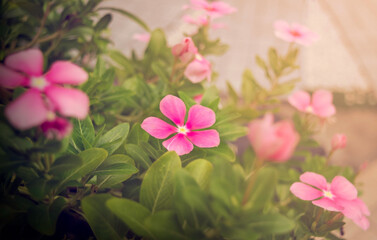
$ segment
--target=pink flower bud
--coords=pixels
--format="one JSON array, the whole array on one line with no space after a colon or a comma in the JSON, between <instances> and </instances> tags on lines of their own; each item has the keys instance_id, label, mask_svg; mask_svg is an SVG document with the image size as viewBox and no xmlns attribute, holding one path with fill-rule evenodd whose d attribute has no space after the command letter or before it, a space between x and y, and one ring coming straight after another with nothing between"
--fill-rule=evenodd
<instances>
[{"instance_id":1,"label":"pink flower bud","mask_svg":"<svg viewBox=\"0 0 377 240\"><path fill-rule=\"evenodd\" d=\"M47 121L41 124L41 128L45 135L48 139L52 139L54 138L60 140L70 134L73 128L72 124L67 120L63 118L55 118L55 119L51 121Z\"/></svg>"},{"instance_id":2,"label":"pink flower bud","mask_svg":"<svg viewBox=\"0 0 377 240\"><path fill-rule=\"evenodd\" d=\"M332 149L334 150L338 149L342 149L346 147L347 141L347 137L343 134L335 134L332 139L331 145L332 143Z\"/></svg>"},{"instance_id":3,"label":"pink flower bud","mask_svg":"<svg viewBox=\"0 0 377 240\"><path fill-rule=\"evenodd\" d=\"M189 63L184 72L184 75L193 83L197 83L202 81L206 79L211 82L211 73L212 75L211 67L211 63L199 54L196 54L195 59L190 63Z\"/></svg>"},{"instance_id":4,"label":"pink flower bud","mask_svg":"<svg viewBox=\"0 0 377 240\"><path fill-rule=\"evenodd\" d=\"M291 156L295 148L299 141L299 136L297 132L296 132L292 123L288 121L281 121L277 123L273 124L273 115L268 114L262 119L258 119L253 121L249 124L249 128L248 137L255 152L258 158L261 159L277 162L284 162L288 160Z\"/></svg>"},{"instance_id":5,"label":"pink flower bud","mask_svg":"<svg viewBox=\"0 0 377 240\"><path fill-rule=\"evenodd\" d=\"M172 50L172 54L177 57L179 57L182 62L186 63L192 59L198 51L191 38L187 37L185 38L184 38L182 42L173 46Z\"/></svg>"}]
</instances>

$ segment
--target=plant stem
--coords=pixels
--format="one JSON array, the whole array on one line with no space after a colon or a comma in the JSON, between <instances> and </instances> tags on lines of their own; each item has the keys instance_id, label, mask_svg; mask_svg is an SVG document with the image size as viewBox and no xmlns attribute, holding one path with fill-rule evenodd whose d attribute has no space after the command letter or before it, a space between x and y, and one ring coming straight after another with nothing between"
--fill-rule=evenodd
<instances>
[{"instance_id":1,"label":"plant stem","mask_svg":"<svg viewBox=\"0 0 377 240\"><path fill-rule=\"evenodd\" d=\"M263 159L259 159L257 158L255 162L255 166L253 172L252 172L250 177L249 180L246 190L244 194L242 202L242 206L244 206L247 202L249 198L251 193L256 179L257 173L261 167L262 167L264 162Z\"/></svg>"},{"instance_id":2,"label":"plant stem","mask_svg":"<svg viewBox=\"0 0 377 240\"><path fill-rule=\"evenodd\" d=\"M172 82L174 76L177 68L177 61L178 63L177 59L179 58L175 57L174 56L173 68L172 66L172 71L169 78L169 82Z\"/></svg>"}]
</instances>

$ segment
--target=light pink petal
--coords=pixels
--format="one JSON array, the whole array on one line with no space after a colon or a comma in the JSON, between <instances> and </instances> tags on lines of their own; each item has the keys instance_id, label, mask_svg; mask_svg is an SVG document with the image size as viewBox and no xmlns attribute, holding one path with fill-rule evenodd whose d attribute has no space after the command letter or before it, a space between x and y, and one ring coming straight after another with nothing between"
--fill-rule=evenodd
<instances>
[{"instance_id":1,"label":"light pink petal","mask_svg":"<svg viewBox=\"0 0 377 240\"><path fill-rule=\"evenodd\" d=\"M190 0L190 2L193 8L196 9L200 9L208 7L210 5L206 2L208 1L202 0Z\"/></svg>"},{"instance_id":2,"label":"light pink petal","mask_svg":"<svg viewBox=\"0 0 377 240\"><path fill-rule=\"evenodd\" d=\"M188 15L184 15L183 18L183 20L187 23L197 25L199 25L199 22L195 19L192 17Z\"/></svg>"},{"instance_id":3,"label":"light pink petal","mask_svg":"<svg viewBox=\"0 0 377 240\"><path fill-rule=\"evenodd\" d=\"M227 28L228 26L228 25L221 23L212 23L211 26L212 29L218 29Z\"/></svg>"},{"instance_id":4,"label":"light pink petal","mask_svg":"<svg viewBox=\"0 0 377 240\"><path fill-rule=\"evenodd\" d=\"M280 144L280 148L272 154L272 155L268 157L272 160L279 162L287 160L291 157L299 141L299 137L298 133L294 130L294 127L292 123L287 121L282 121L280 122L275 124L274 129L275 127L275 133L278 137L282 143Z\"/></svg>"},{"instance_id":5,"label":"light pink petal","mask_svg":"<svg viewBox=\"0 0 377 240\"><path fill-rule=\"evenodd\" d=\"M215 17L230 14L236 12L237 10L236 8L232 7L228 4L224 2L216 1L218 2L212 2L211 6L213 10L212 9L213 13L216 13Z\"/></svg>"},{"instance_id":6,"label":"light pink petal","mask_svg":"<svg viewBox=\"0 0 377 240\"><path fill-rule=\"evenodd\" d=\"M317 200L311 202L315 205L323 208L329 211L340 211L344 209L342 206L340 206L337 204L332 200L328 198L324 198Z\"/></svg>"},{"instance_id":7,"label":"light pink petal","mask_svg":"<svg viewBox=\"0 0 377 240\"><path fill-rule=\"evenodd\" d=\"M39 125L46 121L48 111L42 98L41 94L38 90L34 89L30 89L8 105L5 109L5 114L10 123L16 128L21 130L25 130Z\"/></svg>"},{"instance_id":8,"label":"light pink petal","mask_svg":"<svg viewBox=\"0 0 377 240\"><path fill-rule=\"evenodd\" d=\"M327 180L322 175L312 172L305 172L300 176L300 180L305 183L309 184L322 190L327 190Z\"/></svg>"},{"instance_id":9,"label":"light pink petal","mask_svg":"<svg viewBox=\"0 0 377 240\"><path fill-rule=\"evenodd\" d=\"M87 72L80 67L68 61L57 61L52 64L50 70L46 73L45 77L49 82L59 84L67 84L78 85L87 81L88 77L88 76Z\"/></svg>"},{"instance_id":10,"label":"light pink petal","mask_svg":"<svg viewBox=\"0 0 377 240\"><path fill-rule=\"evenodd\" d=\"M195 105L190 108L186 125L187 129L192 130L207 128L211 126L215 123L216 119L216 116L213 110L209 108L199 105Z\"/></svg>"},{"instance_id":11,"label":"light pink petal","mask_svg":"<svg viewBox=\"0 0 377 240\"><path fill-rule=\"evenodd\" d=\"M87 115L89 111L89 99L87 95L83 92L77 89L66 88L62 87L54 86L48 86L45 90L46 95L53 104L55 108L58 112L64 116L71 117L75 117L80 119L84 119Z\"/></svg>"},{"instance_id":12,"label":"light pink petal","mask_svg":"<svg viewBox=\"0 0 377 240\"><path fill-rule=\"evenodd\" d=\"M351 219L352 220L359 226L363 229L365 230L369 228L369 221L365 216L365 215L369 216L370 214L369 210L365 204L361 199L358 198L354 200L340 200L338 201L340 206L341 205L344 209L343 208L342 212L346 217Z\"/></svg>"},{"instance_id":13,"label":"light pink petal","mask_svg":"<svg viewBox=\"0 0 377 240\"><path fill-rule=\"evenodd\" d=\"M193 144L182 134L178 134L167 140L162 143L165 148L169 151L174 151L179 155L184 155L190 153L193 149Z\"/></svg>"},{"instance_id":14,"label":"light pink petal","mask_svg":"<svg viewBox=\"0 0 377 240\"><path fill-rule=\"evenodd\" d=\"M177 131L176 127L174 127L160 119L155 117L148 117L142 122L141 127L147 132L154 137L160 139L164 139L166 138Z\"/></svg>"},{"instance_id":15,"label":"light pink petal","mask_svg":"<svg viewBox=\"0 0 377 240\"><path fill-rule=\"evenodd\" d=\"M219 133L215 130L211 129L213 130L196 131L187 133L187 137L192 143L198 147L204 148L208 148L217 147L220 143Z\"/></svg>"},{"instance_id":16,"label":"light pink petal","mask_svg":"<svg viewBox=\"0 0 377 240\"><path fill-rule=\"evenodd\" d=\"M211 79L211 75L212 71L211 70L211 66L210 62L202 57L197 55L195 59L190 63L189 63L184 72L184 74L191 82L196 83L200 82L207 78L208 81L212 80Z\"/></svg>"},{"instance_id":17,"label":"light pink petal","mask_svg":"<svg viewBox=\"0 0 377 240\"><path fill-rule=\"evenodd\" d=\"M147 43L149 42L151 37L150 33L142 33L140 34L136 33L133 35L133 39L138 40L138 41Z\"/></svg>"},{"instance_id":18,"label":"light pink petal","mask_svg":"<svg viewBox=\"0 0 377 240\"><path fill-rule=\"evenodd\" d=\"M348 181L345 177L341 176L335 176L331 183L331 192L335 194L336 197L348 200L352 200L356 198L357 198L357 190L352 183Z\"/></svg>"},{"instance_id":19,"label":"light pink petal","mask_svg":"<svg viewBox=\"0 0 377 240\"><path fill-rule=\"evenodd\" d=\"M9 56L5 59L5 65L10 68L23 72L31 76L38 76L42 75L43 69L43 56L42 52L38 49L29 49L24 51L23 51L13 54Z\"/></svg>"},{"instance_id":20,"label":"light pink petal","mask_svg":"<svg viewBox=\"0 0 377 240\"><path fill-rule=\"evenodd\" d=\"M347 143L347 136L343 134L335 134L332 139L331 143L332 147L333 150L338 149L342 149L346 147Z\"/></svg>"},{"instance_id":21,"label":"light pink petal","mask_svg":"<svg viewBox=\"0 0 377 240\"><path fill-rule=\"evenodd\" d=\"M359 198L356 199L352 201L356 202L354 203L357 204L359 209L360 209L361 213L367 216L370 216L370 212L366 204Z\"/></svg>"},{"instance_id":22,"label":"light pink petal","mask_svg":"<svg viewBox=\"0 0 377 240\"><path fill-rule=\"evenodd\" d=\"M352 219L354 223L364 230L365 230L369 229L370 225L370 223L368 219L364 216L363 216L359 218Z\"/></svg>"},{"instance_id":23,"label":"light pink petal","mask_svg":"<svg viewBox=\"0 0 377 240\"><path fill-rule=\"evenodd\" d=\"M296 182L291 185L290 190L295 196L303 200L313 200L321 197L322 196L322 192L318 190L303 183L297 182Z\"/></svg>"},{"instance_id":24,"label":"light pink petal","mask_svg":"<svg viewBox=\"0 0 377 240\"><path fill-rule=\"evenodd\" d=\"M328 91L324 90L319 90L315 92L314 91L312 98L312 106L315 113L316 114L321 117L329 117L335 114L336 110L332 102L333 100L332 93Z\"/></svg>"},{"instance_id":25,"label":"light pink petal","mask_svg":"<svg viewBox=\"0 0 377 240\"><path fill-rule=\"evenodd\" d=\"M0 64L0 87L9 88L14 88L20 86L24 86L27 82L27 77L23 76L23 75L8 68Z\"/></svg>"},{"instance_id":26,"label":"light pink petal","mask_svg":"<svg viewBox=\"0 0 377 240\"><path fill-rule=\"evenodd\" d=\"M274 25L275 31L275 36L288 42L292 42L295 40L294 36L292 36L291 32L291 28L289 24L287 22L280 20L276 21L275 21Z\"/></svg>"},{"instance_id":27,"label":"light pink petal","mask_svg":"<svg viewBox=\"0 0 377 240\"><path fill-rule=\"evenodd\" d=\"M290 96L289 95L288 101L290 104L296 108L301 111L306 111L307 107L311 106L310 105L310 96L307 92L303 91L298 91L296 92Z\"/></svg>"},{"instance_id":28,"label":"light pink petal","mask_svg":"<svg viewBox=\"0 0 377 240\"><path fill-rule=\"evenodd\" d=\"M179 126L183 126L185 118L186 112L186 107L183 101L179 98L175 96L171 95L167 95L161 100L160 105L160 109L162 113L177 125Z\"/></svg>"}]
</instances>

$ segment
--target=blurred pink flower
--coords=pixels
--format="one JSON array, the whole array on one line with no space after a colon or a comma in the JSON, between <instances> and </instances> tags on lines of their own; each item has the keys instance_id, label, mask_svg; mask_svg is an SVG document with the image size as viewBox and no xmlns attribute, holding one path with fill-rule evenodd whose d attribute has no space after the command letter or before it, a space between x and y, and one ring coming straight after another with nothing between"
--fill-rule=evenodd
<instances>
[{"instance_id":1,"label":"blurred pink flower","mask_svg":"<svg viewBox=\"0 0 377 240\"><path fill-rule=\"evenodd\" d=\"M72 124L67 120L63 118L57 117L55 119L51 121L47 121L41 124L41 128L43 132L48 139L52 139L55 138L60 140L64 138L66 136L70 134L73 128Z\"/></svg>"},{"instance_id":2,"label":"blurred pink flower","mask_svg":"<svg viewBox=\"0 0 377 240\"><path fill-rule=\"evenodd\" d=\"M310 30L306 27L296 23L292 23L290 26L287 22L280 20L274 22L274 24L276 37L277 37L284 40L288 42L294 42L302 45L307 46L311 44L319 39L319 36L315 33Z\"/></svg>"},{"instance_id":3,"label":"blurred pink flower","mask_svg":"<svg viewBox=\"0 0 377 240\"><path fill-rule=\"evenodd\" d=\"M177 57L183 62L186 63L194 58L195 54L199 53L194 43L190 37L187 37L183 39L181 43L179 43L172 47L172 54Z\"/></svg>"},{"instance_id":4,"label":"blurred pink flower","mask_svg":"<svg viewBox=\"0 0 377 240\"><path fill-rule=\"evenodd\" d=\"M171 95L167 95L160 101L160 109L163 114L173 122L177 126L173 126L158 118L154 117L149 117L144 120L141 126L144 130L154 137L160 139L164 139L175 133L174 136L164 141L163 146L169 151L174 151L179 155L189 154L193 149L193 144L201 148L209 148L218 146L220 142L218 131L212 129L208 130L196 131L195 130L207 128L211 126L215 123L216 119L215 113L209 108L199 105L192 106L189 111L186 123L184 123L186 112L186 107L183 101L177 97Z\"/></svg>"},{"instance_id":5,"label":"blurred pink flower","mask_svg":"<svg viewBox=\"0 0 377 240\"><path fill-rule=\"evenodd\" d=\"M211 67L211 63L202 56L200 54L196 54L194 60L190 63L189 63L184 72L184 74L191 82L196 83L200 82L206 79L211 82L211 73L212 75Z\"/></svg>"},{"instance_id":6,"label":"blurred pink flower","mask_svg":"<svg viewBox=\"0 0 377 240\"><path fill-rule=\"evenodd\" d=\"M192 8L198 10L203 10L207 13L206 14L213 18L221 17L221 16L230 14L236 12L237 10L236 8L232 7L228 4L220 1L207 2L206 0L192 0L190 1L191 5L189 7L185 6L184 8Z\"/></svg>"},{"instance_id":7,"label":"blurred pink flower","mask_svg":"<svg viewBox=\"0 0 377 240\"><path fill-rule=\"evenodd\" d=\"M136 33L134 34L133 35L133 39L137 40L138 41L148 43L150 41L150 37L151 37L150 33L144 33L138 34L140 33Z\"/></svg>"},{"instance_id":8,"label":"blurred pink flower","mask_svg":"<svg viewBox=\"0 0 377 240\"><path fill-rule=\"evenodd\" d=\"M369 226L369 221L365 216L370 214L366 205L357 196L357 190L352 183L342 176L335 176L330 185L322 175L311 172L305 172L300 177L301 182L296 182L291 185L290 190L294 195L302 200L311 201L315 205L330 211L342 212L347 217L351 219L363 229L367 229Z\"/></svg>"},{"instance_id":9,"label":"blurred pink flower","mask_svg":"<svg viewBox=\"0 0 377 240\"><path fill-rule=\"evenodd\" d=\"M6 106L5 111L5 115L13 126L21 130L25 130L32 127L39 126L43 123L53 121L56 117L55 112L59 112L62 115L68 117L76 117L81 119L85 118L89 110L89 100L86 94L79 90L71 88L65 88L59 85L64 84L78 85L88 80L88 75L83 69L76 65L67 61L57 61L53 63L49 71L43 75L43 53L38 49L29 49L8 56L5 60L5 66L0 64L0 87L13 88L21 86L29 88L28 90L15 100Z\"/></svg>"},{"instance_id":10,"label":"blurred pink flower","mask_svg":"<svg viewBox=\"0 0 377 240\"><path fill-rule=\"evenodd\" d=\"M199 26L207 26L209 23L207 16L199 16L199 17L195 19L192 17L188 15L185 15L183 18L183 20L187 23ZM225 24L217 23L211 23L210 26L211 28L216 29L225 28L226 26Z\"/></svg>"},{"instance_id":11,"label":"blurred pink flower","mask_svg":"<svg viewBox=\"0 0 377 240\"><path fill-rule=\"evenodd\" d=\"M316 115L320 117L325 118L329 117L335 114L336 110L332 102L333 101L333 97L331 92L324 90L316 90L313 94L311 99L309 93L302 91L298 91L293 94L288 98L288 102L293 106L300 111Z\"/></svg>"},{"instance_id":12,"label":"blurred pink flower","mask_svg":"<svg viewBox=\"0 0 377 240\"><path fill-rule=\"evenodd\" d=\"M332 149L334 150L338 149L342 149L346 147L347 142L347 138L346 135L342 134L335 134L332 139L331 145L332 143Z\"/></svg>"},{"instance_id":13,"label":"blurred pink flower","mask_svg":"<svg viewBox=\"0 0 377 240\"><path fill-rule=\"evenodd\" d=\"M200 103L203 97L203 94L199 94L197 96L196 94L193 98L194 100L197 104L201 104Z\"/></svg>"},{"instance_id":14,"label":"blurred pink flower","mask_svg":"<svg viewBox=\"0 0 377 240\"><path fill-rule=\"evenodd\" d=\"M291 156L295 148L299 141L299 136L295 130L291 122L285 121L281 121L277 123L273 124L273 115L267 113L264 118L255 120L249 123L248 130L248 137L251 144L258 158L261 159L276 162L283 162L288 160Z\"/></svg>"}]
</instances>

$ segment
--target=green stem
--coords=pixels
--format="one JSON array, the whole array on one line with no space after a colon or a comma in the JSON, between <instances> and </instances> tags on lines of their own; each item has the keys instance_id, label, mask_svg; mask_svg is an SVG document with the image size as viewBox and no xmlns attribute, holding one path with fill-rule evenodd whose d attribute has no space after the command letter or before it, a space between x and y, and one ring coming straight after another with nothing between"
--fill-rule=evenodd
<instances>
[{"instance_id":1,"label":"green stem","mask_svg":"<svg viewBox=\"0 0 377 240\"><path fill-rule=\"evenodd\" d=\"M244 194L242 202L242 206L244 206L247 202L249 198L256 180L257 172L262 168L264 161L263 159L259 159L257 158L255 162L255 165L254 170L251 174L246 190Z\"/></svg>"},{"instance_id":2,"label":"green stem","mask_svg":"<svg viewBox=\"0 0 377 240\"><path fill-rule=\"evenodd\" d=\"M174 76L177 68L177 64L178 60L177 62L178 58L176 57L174 57L173 68L172 66L172 71L169 78L169 82L172 82Z\"/></svg>"}]
</instances>

